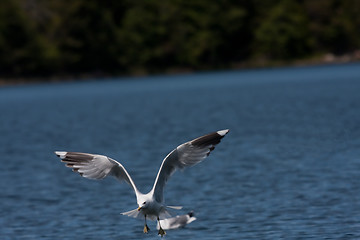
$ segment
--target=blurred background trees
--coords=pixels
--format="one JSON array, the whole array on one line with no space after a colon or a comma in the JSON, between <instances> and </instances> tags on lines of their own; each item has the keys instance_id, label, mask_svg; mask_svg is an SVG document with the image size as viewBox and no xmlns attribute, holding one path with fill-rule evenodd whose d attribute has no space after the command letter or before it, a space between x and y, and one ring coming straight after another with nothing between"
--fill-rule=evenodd
<instances>
[{"instance_id":1,"label":"blurred background trees","mask_svg":"<svg viewBox=\"0 0 360 240\"><path fill-rule=\"evenodd\" d=\"M161 1L151 0L138 1L126 0L61 0L1 0L0 11L0 78L48 77L59 76L106 75L156 73L162 72L230 68L236 66L256 66L260 62L270 64L274 61L289 61L311 58L329 53L339 55L353 52L360 49L360 1L354 0L236 0L207 1L201 0L186 1L182 0Z\"/></svg>"}]
</instances>

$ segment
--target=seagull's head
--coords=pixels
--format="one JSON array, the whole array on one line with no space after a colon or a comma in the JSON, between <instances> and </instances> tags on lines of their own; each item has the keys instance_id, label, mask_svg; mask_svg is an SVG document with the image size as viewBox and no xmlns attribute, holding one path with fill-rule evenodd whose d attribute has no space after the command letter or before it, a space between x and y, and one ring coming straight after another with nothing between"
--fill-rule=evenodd
<instances>
[{"instance_id":1,"label":"seagull's head","mask_svg":"<svg viewBox=\"0 0 360 240\"><path fill-rule=\"evenodd\" d=\"M143 201L138 204L139 205L138 210L139 211L143 209L146 209L148 206L148 202L147 201Z\"/></svg>"}]
</instances>

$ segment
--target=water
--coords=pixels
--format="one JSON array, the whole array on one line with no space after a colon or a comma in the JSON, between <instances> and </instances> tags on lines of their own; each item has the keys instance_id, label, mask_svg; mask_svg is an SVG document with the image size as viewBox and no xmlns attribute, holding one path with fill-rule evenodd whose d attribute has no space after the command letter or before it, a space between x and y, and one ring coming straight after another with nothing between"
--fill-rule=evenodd
<instances>
[{"instance_id":1,"label":"water","mask_svg":"<svg viewBox=\"0 0 360 240\"><path fill-rule=\"evenodd\" d=\"M0 154L1 158L0 185L0 235L3 239L158 239L153 221L149 225L152 231L147 235L142 234L143 222L118 214L137 207L134 194L129 186L110 179L95 181L82 178L65 167L54 154L54 150L78 151L105 154L118 160L126 167L141 191L146 192L150 189L163 157L178 145L206 133L230 127L230 132L206 161L181 173L177 172L169 181L164 192L167 205L184 205L183 214L193 209L199 219L183 229L168 231L165 239L360 239L360 64L344 65L222 72L114 80L90 81L78 83L59 83L0 88Z\"/></svg>"}]
</instances>

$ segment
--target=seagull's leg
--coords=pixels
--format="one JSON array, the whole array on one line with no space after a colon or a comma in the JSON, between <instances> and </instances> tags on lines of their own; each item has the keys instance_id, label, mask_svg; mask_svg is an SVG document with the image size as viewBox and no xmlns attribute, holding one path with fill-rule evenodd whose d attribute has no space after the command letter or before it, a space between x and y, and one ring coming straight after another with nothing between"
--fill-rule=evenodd
<instances>
[{"instance_id":1,"label":"seagull's leg","mask_svg":"<svg viewBox=\"0 0 360 240\"><path fill-rule=\"evenodd\" d=\"M163 237L163 235L167 234L166 233L162 228L160 224L160 220L158 216L157 219L159 224L159 228L158 235L162 235L160 236Z\"/></svg>"},{"instance_id":2,"label":"seagull's leg","mask_svg":"<svg viewBox=\"0 0 360 240\"><path fill-rule=\"evenodd\" d=\"M147 232L151 230L150 229L147 225L146 218L146 213L145 216L145 222L143 232L145 233L149 233Z\"/></svg>"}]
</instances>

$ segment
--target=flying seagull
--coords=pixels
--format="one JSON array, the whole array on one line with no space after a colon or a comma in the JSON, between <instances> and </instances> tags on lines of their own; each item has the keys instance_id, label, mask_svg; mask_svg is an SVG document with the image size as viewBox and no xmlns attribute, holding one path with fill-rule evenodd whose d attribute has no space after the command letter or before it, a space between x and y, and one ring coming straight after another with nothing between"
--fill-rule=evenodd
<instances>
[{"instance_id":1,"label":"flying seagull","mask_svg":"<svg viewBox=\"0 0 360 240\"><path fill-rule=\"evenodd\" d=\"M179 215L175 217L160 220L160 223L157 224L157 229L160 229L160 225L161 223L161 227L165 230L175 229L184 227L188 224L196 220L196 218L194 215L193 211L190 212L184 215Z\"/></svg>"},{"instance_id":2,"label":"flying seagull","mask_svg":"<svg viewBox=\"0 0 360 240\"><path fill-rule=\"evenodd\" d=\"M226 129L211 133L200 137L180 145L168 154L164 159L159 170L152 189L149 193L145 194L141 193L137 188L132 179L122 164L111 158L103 155L84 153L74 152L56 151L55 154L60 157L62 162L66 163L67 167L72 168L74 172L78 172L82 177L93 179L102 179L108 176L115 176L118 180L127 182L133 189L136 195L138 208L121 214L145 220L143 232L146 233L150 230L146 223L147 218L159 221L159 230L158 234L162 236L166 234L160 224L160 219L165 219L171 217L168 208L177 209L182 207L170 206L164 206L163 196L164 186L171 175L178 169L182 169L186 167L192 166L204 160L221 140L230 130Z\"/></svg>"}]
</instances>

